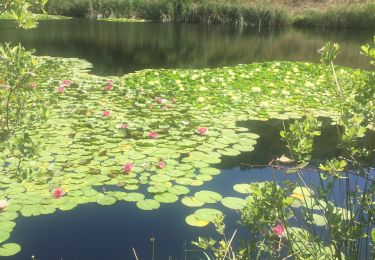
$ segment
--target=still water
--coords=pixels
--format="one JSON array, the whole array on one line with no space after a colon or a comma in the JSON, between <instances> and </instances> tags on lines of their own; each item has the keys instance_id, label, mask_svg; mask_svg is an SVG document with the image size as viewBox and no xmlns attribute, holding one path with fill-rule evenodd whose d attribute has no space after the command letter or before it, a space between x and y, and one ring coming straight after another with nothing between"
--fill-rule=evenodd
<instances>
[{"instance_id":1,"label":"still water","mask_svg":"<svg viewBox=\"0 0 375 260\"><path fill-rule=\"evenodd\" d=\"M275 60L282 60L319 62L317 51L326 41L333 41L341 44L341 53L337 59L337 64L358 68L370 68L367 59L360 54L360 45L372 42L375 30L345 29L299 29L290 27L284 28L264 28L260 30L251 27L241 28L224 26L163 23L120 23L80 19L71 20L41 21L37 29L27 30L15 29L12 21L0 22L0 42L19 42L30 49L35 49L37 55L43 55L82 58L94 64L93 73L99 75L119 75L147 68L194 68L219 67L246 63Z\"/></svg>"},{"instance_id":2,"label":"still water","mask_svg":"<svg viewBox=\"0 0 375 260\"><path fill-rule=\"evenodd\" d=\"M44 55L66 57L77 57L87 60L93 64L92 73L99 75L120 75L148 68L194 68L217 67L270 60L291 60L319 62L319 55L315 51L328 41L335 41L341 44L342 52L336 63L347 66L370 69L368 62L360 53L360 46L367 42L371 42L374 31L364 30L338 30L275 28L258 30L251 28L160 23L120 23L104 22L81 19L61 21L41 21L38 29L24 30L15 29L12 22L0 22L0 42L19 42L29 49L35 49L37 55ZM30 259L33 254L37 260L71 259L75 260L134 259L132 248L136 249L139 259L151 259L152 249L151 237L155 237L155 251L156 259L201 259L199 252L195 252L190 242L200 236L216 236L212 225L202 228L189 227L185 222L185 217L196 209L184 207L180 202L173 204L163 204L160 209L149 212L141 211L132 203L119 202L115 205L108 207L91 204L82 205L71 211L42 216L27 218L19 217L11 238L8 242L15 242L22 245L22 250L18 255L6 259ZM235 184L286 178L282 175L276 176L272 169L265 167L250 168L246 164L266 164L273 158L287 153L285 144L281 142L279 135L282 125L280 121L273 120L266 122L254 122L242 123L252 131L261 135L254 152L242 154L235 158L224 158L218 167L222 169L222 173L196 190L214 190L225 196L237 196L231 187ZM325 127L320 138L315 139L314 158L327 158L338 153L333 148L336 140L330 127ZM236 222L240 218L236 212L224 210L219 203L215 207L225 212L228 235L239 228L238 236L244 238L249 237L247 231L240 228Z\"/></svg>"}]
</instances>

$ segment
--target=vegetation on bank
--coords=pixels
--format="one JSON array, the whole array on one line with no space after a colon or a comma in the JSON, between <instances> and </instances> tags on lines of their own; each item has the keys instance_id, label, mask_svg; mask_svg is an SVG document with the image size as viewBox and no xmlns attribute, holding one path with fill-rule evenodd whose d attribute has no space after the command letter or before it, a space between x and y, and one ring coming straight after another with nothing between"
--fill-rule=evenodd
<instances>
[{"instance_id":1,"label":"vegetation on bank","mask_svg":"<svg viewBox=\"0 0 375 260\"><path fill-rule=\"evenodd\" d=\"M32 14L33 18L33 20L37 21L46 20L58 20L67 19L71 19L72 17L58 15L42 14ZM0 15L0 19L11 20L13 20L17 18L12 14L8 12L6 12L1 14Z\"/></svg>"},{"instance_id":2,"label":"vegetation on bank","mask_svg":"<svg viewBox=\"0 0 375 260\"><path fill-rule=\"evenodd\" d=\"M127 0L50 0L46 6L47 13L78 17L82 17L127 18L136 18L150 20L183 22L192 23L223 24L231 24L261 26L277 26L291 24L298 26L348 27L362 27L373 28L375 25L375 3L366 0L362 1L326 1L320 2L304 0L305 1L255 1L243 0L231 1L223 0L219 1L207 0L202 1L186 0L139 0L137 1Z\"/></svg>"}]
</instances>

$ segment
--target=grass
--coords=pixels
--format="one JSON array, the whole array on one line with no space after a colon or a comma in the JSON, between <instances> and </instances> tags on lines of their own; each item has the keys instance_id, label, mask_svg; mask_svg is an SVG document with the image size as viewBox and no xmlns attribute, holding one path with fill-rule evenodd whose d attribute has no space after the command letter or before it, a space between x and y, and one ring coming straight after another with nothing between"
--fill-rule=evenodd
<instances>
[{"instance_id":1,"label":"grass","mask_svg":"<svg viewBox=\"0 0 375 260\"><path fill-rule=\"evenodd\" d=\"M49 0L45 10L52 15L38 15L36 20L51 19L62 19L62 16L98 18L108 21L125 22L136 22L150 20L168 22L166 21L193 23L218 24L228 24L258 26L281 26L285 25L329 27L352 27L375 28L375 2L371 0L259 0L161 0ZM12 14L2 14L0 18L5 19L12 19Z\"/></svg>"},{"instance_id":2,"label":"grass","mask_svg":"<svg viewBox=\"0 0 375 260\"><path fill-rule=\"evenodd\" d=\"M293 24L299 26L310 26L333 27L354 27L375 28L375 2L373 3L367 3L355 5L346 5L340 6L336 8L331 8L327 10L322 12L317 9L305 9L302 13L297 15L294 19Z\"/></svg>"}]
</instances>

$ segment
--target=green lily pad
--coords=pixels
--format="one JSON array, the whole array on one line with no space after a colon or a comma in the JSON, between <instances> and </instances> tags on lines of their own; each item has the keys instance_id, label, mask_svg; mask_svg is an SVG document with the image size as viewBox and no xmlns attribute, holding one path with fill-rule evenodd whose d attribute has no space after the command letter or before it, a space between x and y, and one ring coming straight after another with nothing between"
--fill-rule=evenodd
<instances>
[{"instance_id":1,"label":"green lily pad","mask_svg":"<svg viewBox=\"0 0 375 260\"><path fill-rule=\"evenodd\" d=\"M222 196L218 193L213 191L201 190L203 191L196 192L194 196L196 198L201 201L205 203L215 203L221 200L222 198Z\"/></svg>"},{"instance_id":2,"label":"green lily pad","mask_svg":"<svg viewBox=\"0 0 375 260\"><path fill-rule=\"evenodd\" d=\"M194 212L195 217L200 220L211 222L213 223L216 217L221 216L223 216L223 214L220 210L209 208L201 208L203 209L198 209L198 210Z\"/></svg>"},{"instance_id":3,"label":"green lily pad","mask_svg":"<svg viewBox=\"0 0 375 260\"><path fill-rule=\"evenodd\" d=\"M244 194L248 194L252 193L252 190L250 185L248 184L235 184L233 187L234 190L240 193Z\"/></svg>"},{"instance_id":4,"label":"green lily pad","mask_svg":"<svg viewBox=\"0 0 375 260\"><path fill-rule=\"evenodd\" d=\"M158 194L154 196L154 199L162 203L173 203L177 201L179 197L174 194L166 192L167 193Z\"/></svg>"},{"instance_id":5,"label":"green lily pad","mask_svg":"<svg viewBox=\"0 0 375 260\"><path fill-rule=\"evenodd\" d=\"M209 224L209 221L202 220L197 218L195 215L196 214L194 214L187 216L185 219L186 223L191 226L199 227L203 227Z\"/></svg>"},{"instance_id":6,"label":"green lily pad","mask_svg":"<svg viewBox=\"0 0 375 260\"><path fill-rule=\"evenodd\" d=\"M9 239L10 236L10 232L5 230L0 230L0 243L2 243ZM1 228L1 223L0 226Z\"/></svg>"},{"instance_id":7,"label":"green lily pad","mask_svg":"<svg viewBox=\"0 0 375 260\"><path fill-rule=\"evenodd\" d=\"M325 226L326 224L326 222L325 218L321 215L317 214L313 214L313 223L318 226Z\"/></svg>"},{"instance_id":8,"label":"green lily pad","mask_svg":"<svg viewBox=\"0 0 375 260\"><path fill-rule=\"evenodd\" d=\"M194 197L185 197L181 199L181 203L185 205L185 206L192 207L200 207L204 205L204 202L201 201Z\"/></svg>"},{"instance_id":9,"label":"green lily pad","mask_svg":"<svg viewBox=\"0 0 375 260\"><path fill-rule=\"evenodd\" d=\"M188 188L184 186L179 185L175 185L173 186L168 188L168 192L176 195L184 195L190 192L189 188Z\"/></svg>"},{"instance_id":10,"label":"green lily pad","mask_svg":"<svg viewBox=\"0 0 375 260\"><path fill-rule=\"evenodd\" d=\"M127 201L132 202L136 202L144 199L146 197L143 194L134 192L129 192L131 193L127 193L124 197L124 200Z\"/></svg>"},{"instance_id":11,"label":"green lily pad","mask_svg":"<svg viewBox=\"0 0 375 260\"><path fill-rule=\"evenodd\" d=\"M215 168L208 167L206 168L202 168L200 169L200 173L204 175L216 175L220 174L221 171L220 170Z\"/></svg>"},{"instance_id":12,"label":"green lily pad","mask_svg":"<svg viewBox=\"0 0 375 260\"><path fill-rule=\"evenodd\" d=\"M104 196L99 196L98 200L97 198L97 203L101 205L114 205L112 204L116 203L117 199L113 197L109 196L102 195Z\"/></svg>"},{"instance_id":13,"label":"green lily pad","mask_svg":"<svg viewBox=\"0 0 375 260\"><path fill-rule=\"evenodd\" d=\"M233 209L239 210L245 207L246 205L246 201L243 199L235 197L226 197L222 199L221 202L224 206L228 208Z\"/></svg>"},{"instance_id":14,"label":"green lily pad","mask_svg":"<svg viewBox=\"0 0 375 260\"><path fill-rule=\"evenodd\" d=\"M167 191L168 189L168 188L162 185L154 185L156 186L152 186L148 187L147 191L151 193L162 193Z\"/></svg>"},{"instance_id":15,"label":"green lily pad","mask_svg":"<svg viewBox=\"0 0 375 260\"><path fill-rule=\"evenodd\" d=\"M0 256L11 256L15 255L20 252L21 248L21 246L15 243L6 243L8 244L3 244L0 248Z\"/></svg>"},{"instance_id":16,"label":"green lily pad","mask_svg":"<svg viewBox=\"0 0 375 260\"><path fill-rule=\"evenodd\" d=\"M136 203L136 206L141 209L144 210L151 210L158 209L160 207L160 203L158 201L150 199L144 199L146 200L141 200Z\"/></svg>"}]
</instances>

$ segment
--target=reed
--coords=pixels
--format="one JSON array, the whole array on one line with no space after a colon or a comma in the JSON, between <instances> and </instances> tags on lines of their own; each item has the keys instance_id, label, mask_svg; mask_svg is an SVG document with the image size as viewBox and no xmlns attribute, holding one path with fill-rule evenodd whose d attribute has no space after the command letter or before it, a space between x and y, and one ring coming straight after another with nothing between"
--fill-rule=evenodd
<instances>
[{"instance_id":1,"label":"reed","mask_svg":"<svg viewBox=\"0 0 375 260\"><path fill-rule=\"evenodd\" d=\"M227 0L203 0L199 1L195 0L49 0L46 10L51 14L55 14L76 17L88 17L95 18L99 17L108 18L135 18L148 20L214 24L231 24L261 26L279 26L291 24L298 26L344 27L364 27L371 28L375 27L375 3L367 0L348 0L322 1L320 5L315 7L317 1L305 0L267 0L263 1L257 0L235 0L231 1Z\"/></svg>"}]
</instances>

